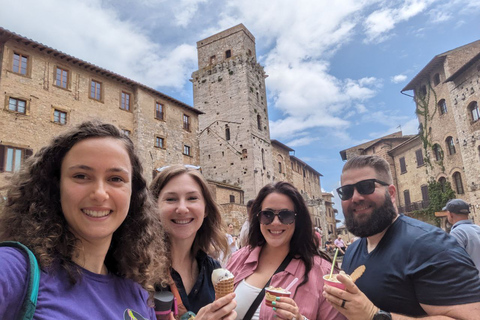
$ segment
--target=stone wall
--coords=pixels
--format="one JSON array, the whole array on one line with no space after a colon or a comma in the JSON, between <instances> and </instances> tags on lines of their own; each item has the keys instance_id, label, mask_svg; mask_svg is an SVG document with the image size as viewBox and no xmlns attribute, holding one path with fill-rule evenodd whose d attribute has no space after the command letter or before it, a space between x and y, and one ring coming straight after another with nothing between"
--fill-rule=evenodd
<instances>
[{"instance_id":1,"label":"stone wall","mask_svg":"<svg viewBox=\"0 0 480 320\"><path fill-rule=\"evenodd\" d=\"M128 79L92 65L73 57L62 54L50 48L46 49L43 45L30 41L18 41L4 37L0 39L0 56L1 60L0 81L0 101L5 101L0 113L0 140L2 145L32 149L34 153L50 141L52 137L84 121L95 119L111 123L130 132L144 166L145 177L151 181L153 169L167 164L182 163L199 164L200 158L198 139L198 111L163 94ZM28 73L23 75L12 71L12 59L14 51L28 57ZM28 106L26 114L15 112L8 110L9 97L25 100ZM58 66L68 71L68 85L66 89L55 85L55 71ZM102 97L99 101L90 98L90 83L92 79L102 83ZM130 111L120 109L121 91L131 94ZM62 125L53 121L54 108L67 113L66 124ZM155 102L164 103L165 115L164 120L155 119ZM161 149L154 146L156 135L165 138L165 148ZM5 185L12 173L9 172L0 173L0 187ZM183 114L190 116L190 131L183 129ZM191 156L183 156L183 145L191 146Z\"/></svg>"}]
</instances>

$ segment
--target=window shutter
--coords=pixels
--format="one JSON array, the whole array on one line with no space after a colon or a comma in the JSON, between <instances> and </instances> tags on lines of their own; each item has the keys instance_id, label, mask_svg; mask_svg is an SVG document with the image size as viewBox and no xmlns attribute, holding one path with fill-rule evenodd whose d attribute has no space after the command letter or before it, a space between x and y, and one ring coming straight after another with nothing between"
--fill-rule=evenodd
<instances>
[{"instance_id":1,"label":"window shutter","mask_svg":"<svg viewBox=\"0 0 480 320\"><path fill-rule=\"evenodd\" d=\"M4 145L0 145L0 172L3 172L4 170L4 165L5 153L4 155L5 150L5 146Z\"/></svg>"}]
</instances>

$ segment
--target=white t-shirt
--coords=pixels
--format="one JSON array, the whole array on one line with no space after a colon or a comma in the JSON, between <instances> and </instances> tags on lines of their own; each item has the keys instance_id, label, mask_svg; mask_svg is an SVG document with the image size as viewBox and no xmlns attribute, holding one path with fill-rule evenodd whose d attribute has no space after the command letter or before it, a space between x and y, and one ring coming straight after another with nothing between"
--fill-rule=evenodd
<instances>
[{"instance_id":1,"label":"white t-shirt","mask_svg":"<svg viewBox=\"0 0 480 320\"><path fill-rule=\"evenodd\" d=\"M236 320L242 320L245 315L256 298L262 289L253 286L247 283L245 279L240 282L235 290L236 296L237 307L236 308L237 316ZM260 308L263 302L261 302L257 309L252 317L252 320L259 320Z\"/></svg>"}]
</instances>

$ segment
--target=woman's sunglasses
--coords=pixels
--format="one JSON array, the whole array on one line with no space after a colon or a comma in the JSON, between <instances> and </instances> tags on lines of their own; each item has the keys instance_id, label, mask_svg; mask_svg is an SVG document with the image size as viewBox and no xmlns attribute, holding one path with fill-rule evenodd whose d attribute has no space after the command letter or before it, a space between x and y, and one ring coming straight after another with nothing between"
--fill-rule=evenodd
<instances>
[{"instance_id":1,"label":"woman's sunglasses","mask_svg":"<svg viewBox=\"0 0 480 320\"><path fill-rule=\"evenodd\" d=\"M282 224L287 224L285 225L291 224L294 222L297 214L295 212L288 210L281 210L277 213L271 210L262 210L264 211L260 211L257 215L261 224L266 225L267 225L271 224L274 220L275 216L278 216L279 219Z\"/></svg>"},{"instance_id":2,"label":"woman's sunglasses","mask_svg":"<svg viewBox=\"0 0 480 320\"><path fill-rule=\"evenodd\" d=\"M378 183L384 186L388 186L389 184L385 182L375 179L367 179L358 182L354 184L345 185L336 189L339 196L341 200L345 201L351 199L354 193L355 188L360 194L365 195L372 194L375 190L375 183Z\"/></svg>"}]
</instances>

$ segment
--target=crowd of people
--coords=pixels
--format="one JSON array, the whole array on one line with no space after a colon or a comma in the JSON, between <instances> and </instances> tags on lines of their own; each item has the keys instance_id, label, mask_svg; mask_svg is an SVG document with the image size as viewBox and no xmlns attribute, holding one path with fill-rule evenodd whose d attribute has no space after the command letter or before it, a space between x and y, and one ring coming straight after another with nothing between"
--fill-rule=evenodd
<instances>
[{"instance_id":1,"label":"crowd of people","mask_svg":"<svg viewBox=\"0 0 480 320\"><path fill-rule=\"evenodd\" d=\"M233 225L227 225L198 167L175 165L160 168L149 188L142 174L142 167L131 140L113 125L97 122L86 122L57 137L28 160L10 181L5 205L0 215L0 241L18 241L32 250L41 269L33 319L157 319L153 303L154 292L172 292L176 302L169 319L286 319L291 320L328 319L410 319L418 317L437 319L480 319L480 228L468 221L469 205L461 199L450 200L444 209L452 226L451 236L442 230L399 213L396 204L396 192L388 163L378 156L357 156L349 160L342 169L341 186L337 191L342 203L346 228L359 239L347 245L342 238L327 239L323 248L321 230L314 228L307 206L300 192L290 183L282 181L265 185L255 198L247 203L248 219L243 226L238 239L234 240ZM29 280L30 260L21 250L0 246L0 319L16 319L24 312ZM328 253L337 249L344 254L341 268L349 275L361 265L366 270L356 282L344 274L336 276L346 289L326 285L323 276L339 271ZM221 267L221 262L234 276L234 292L216 299L215 290L211 277L213 270ZM266 286L289 288L289 296L276 297L271 307L263 303Z\"/></svg>"}]
</instances>

